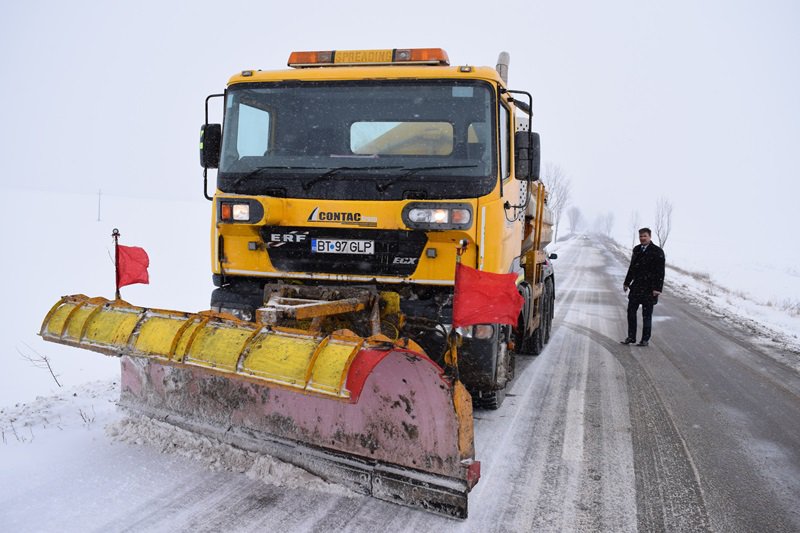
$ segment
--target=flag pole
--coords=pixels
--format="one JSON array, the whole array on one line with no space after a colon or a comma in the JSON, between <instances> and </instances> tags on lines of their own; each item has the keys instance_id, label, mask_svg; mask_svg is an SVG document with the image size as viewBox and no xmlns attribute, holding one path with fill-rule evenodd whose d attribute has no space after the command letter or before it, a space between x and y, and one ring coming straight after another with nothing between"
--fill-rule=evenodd
<instances>
[{"instance_id":1,"label":"flag pole","mask_svg":"<svg viewBox=\"0 0 800 533\"><path fill-rule=\"evenodd\" d=\"M116 287L115 296L116 301L121 299L119 283L120 282L119 267L119 255L118 240L120 236L120 231L115 227L112 232L112 236L114 240L115 250L115 283Z\"/></svg>"}]
</instances>

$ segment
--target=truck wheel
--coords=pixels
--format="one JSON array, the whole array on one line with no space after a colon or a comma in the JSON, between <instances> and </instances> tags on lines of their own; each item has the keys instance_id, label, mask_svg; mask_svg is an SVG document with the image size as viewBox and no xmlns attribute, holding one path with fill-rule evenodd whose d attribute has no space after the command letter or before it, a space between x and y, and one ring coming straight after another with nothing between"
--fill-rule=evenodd
<instances>
[{"instance_id":1,"label":"truck wheel","mask_svg":"<svg viewBox=\"0 0 800 533\"><path fill-rule=\"evenodd\" d=\"M547 344L550 339L553 314L553 291L551 279L545 281L543 298L544 310L542 318L543 322L543 343Z\"/></svg>"},{"instance_id":2,"label":"truck wheel","mask_svg":"<svg viewBox=\"0 0 800 533\"><path fill-rule=\"evenodd\" d=\"M536 355L533 350L534 350L534 333L529 336L522 337L517 346L516 350L515 350L518 355Z\"/></svg>"},{"instance_id":3,"label":"truck wheel","mask_svg":"<svg viewBox=\"0 0 800 533\"><path fill-rule=\"evenodd\" d=\"M506 388L499 390L481 393L480 397L473 398L473 405L478 408L489 410L497 410L502 404L506 396Z\"/></svg>"},{"instance_id":4,"label":"truck wheel","mask_svg":"<svg viewBox=\"0 0 800 533\"><path fill-rule=\"evenodd\" d=\"M478 408L493 410L498 409L502 404L506 396L506 392L514 375L514 353L507 348L507 342L501 339L498 343L498 352L495 389L480 391L475 395L473 395L473 405ZM500 338L509 338L501 334Z\"/></svg>"},{"instance_id":5,"label":"truck wheel","mask_svg":"<svg viewBox=\"0 0 800 533\"><path fill-rule=\"evenodd\" d=\"M262 290L256 286L244 284L239 284L218 288L213 291L211 297L211 309L215 311L231 314L242 320L251 321L255 320L255 310L261 306L263 301Z\"/></svg>"},{"instance_id":6,"label":"truck wheel","mask_svg":"<svg viewBox=\"0 0 800 533\"><path fill-rule=\"evenodd\" d=\"M552 327L552 323L554 318L555 310L555 294L554 287L552 279L548 279L546 283L549 288L549 311L547 321L547 330L548 340L551 335Z\"/></svg>"},{"instance_id":7,"label":"truck wheel","mask_svg":"<svg viewBox=\"0 0 800 533\"><path fill-rule=\"evenodd\" d=\"M530 353L534 355L539 355L543 349L544 343L543 339L544 321L544 315L543 315L540 322L539 327L536 329L531 337L531 346Z\"/></svg>"}]
</instances>

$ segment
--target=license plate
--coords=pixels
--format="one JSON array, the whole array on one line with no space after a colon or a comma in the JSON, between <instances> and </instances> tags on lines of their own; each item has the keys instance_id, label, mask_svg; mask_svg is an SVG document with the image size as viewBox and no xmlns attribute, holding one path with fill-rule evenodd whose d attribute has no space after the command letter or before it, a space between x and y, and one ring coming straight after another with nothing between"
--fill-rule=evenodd
<instances>
[{"instance_id":1,"label":"license plate","mask_svg":"<svg viewBox=\"0 0 800 533\"><path fill-rule=\"evenodd\" d=\"M311 251L314 253L353 254L371 255L374 254L374 241L370 240L356 240L334 239L312 239L311 244Z\"/></svg>"}]
</instances>

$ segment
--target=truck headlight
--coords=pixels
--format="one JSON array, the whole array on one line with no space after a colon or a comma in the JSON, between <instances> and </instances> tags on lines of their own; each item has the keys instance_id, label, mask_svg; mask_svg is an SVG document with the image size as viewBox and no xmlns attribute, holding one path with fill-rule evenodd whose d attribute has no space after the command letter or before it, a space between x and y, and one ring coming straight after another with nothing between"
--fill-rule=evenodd
<instances>
[{"instance_id":1,"label":"truck headlight","mask_svg":"<svg viewBox=\"0 0 800 533\"><path fill-rule=\"evenodd\" d=\"M248 221L250 218L250 208L249 204L233 204L233 220L240 221Z\"/></svg>"},{"instance_id":2,"label":"truck headlight","mask_svg":"<svg viewBox=\"0 0 800 533\"><path fill-rule=\"evenodd\" d=\"M410 228L419 229L438 229L442 230L455 229L468 229L472 222L472 207L468 204L432 202L426 203L411 203L406 205L402 214L404 223Z\"/></svg>"},{"instance_id":3,"label":"truck headlight","mask_svg":"<svg viewBox=\"0 0 800 533\"><path fill-rule=\"evenodd\" d=\"M240 198L242 199L218 199L218 221L225 223L256 223L264 217L264 209L261 203L255 200Z\"/></svg>"},{"instance_id":4,"label":"truck headlight","mask_svg":"<svg viewBox=\"0 0 800 533\"><path fill-rule=\"evenodd\" d=\"M434 209L414 208L408 211L408 216L410 221L418 223L427 223L446 224L449 220L449 212L445 209Z\"/></svg>"}]
</instances>

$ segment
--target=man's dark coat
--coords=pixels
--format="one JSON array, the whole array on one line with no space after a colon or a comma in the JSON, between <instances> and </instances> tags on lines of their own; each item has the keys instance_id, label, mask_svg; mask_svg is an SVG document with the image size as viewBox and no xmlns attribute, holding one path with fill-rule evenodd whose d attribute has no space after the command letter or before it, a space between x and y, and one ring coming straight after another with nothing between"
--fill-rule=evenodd
<instances>
[{"instance_id":1,"label":"man's dark coat","mask_svg":"<svg viewBox=\"0 0 800 533\"><path fill-rule=\"evenodd\" d=\"M652 291L662 291L665 272L665 256L663 250L651 242L643 253L643 245L637 245L633 250L630 266L624 282L630 289L629 299L639 301L643 303L648 301L657 302L657 297L653 297Z\"/></svg>"}]
</instances>

